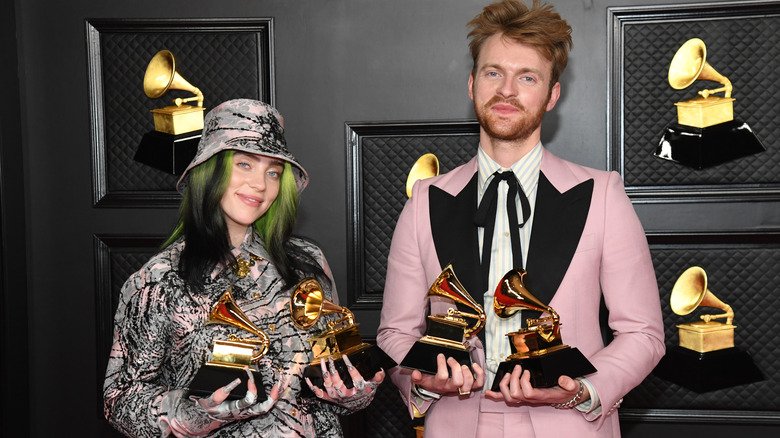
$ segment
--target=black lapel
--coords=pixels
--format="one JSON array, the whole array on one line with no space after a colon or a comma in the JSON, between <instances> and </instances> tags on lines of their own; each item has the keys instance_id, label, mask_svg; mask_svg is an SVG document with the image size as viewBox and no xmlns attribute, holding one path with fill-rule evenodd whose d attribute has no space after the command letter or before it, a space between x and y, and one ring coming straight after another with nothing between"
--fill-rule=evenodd
<instances>
[{"instance_id":1,"label":"black lapel","mask_svg":"<svg viewBox=\"0 0 780 438\"><path fill-rule=\"evenodd\" d=\"M450 263L458 279L466 290L474 299L477 303L482 304L482 296L487 286L482 284L482 278L479 267L479 253L477 235L477 227L474 223L474 216L476 212L477 186L477 172L459 194L453 196L436 186L429 186L429 206L433 240L439 261L442 269Z\"/></svg>"},{"instance_id":2,"label":"black lapel","mask_svg":"<svg viewBox=\"0 0 780 438\"><path fill-rule=\"evenodd\" d=\"M583 182L564 193L559 193L541 171L537 191L532 229L526 266L527 274L525 278L525 284L529 291L543 303L549 304L561 283L570 264L580 240L588 215L594 184L592 179Z\"/></svg>"}]
</instances>

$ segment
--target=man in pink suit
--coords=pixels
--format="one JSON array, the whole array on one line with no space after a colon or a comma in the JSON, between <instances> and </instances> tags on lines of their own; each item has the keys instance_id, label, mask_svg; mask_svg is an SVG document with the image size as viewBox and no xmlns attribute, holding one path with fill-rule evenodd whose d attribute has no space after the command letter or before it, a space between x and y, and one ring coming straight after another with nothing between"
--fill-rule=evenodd
<instances>
[{"instance_id":1,"label":"man in pink suit","mask_svg":"<svg viewBox=\"0 0 780 438\"><path fill-rule=\"evenodd\" d=\"M623 396L649 375L664 353L663 328L657 284L645 234L617 173L586 168L558 158L542 147L540 136L543 114L554 107L562 91L558 79L567 64L571 28L551 7L536 0L530 9L517 0L504 0L488 6L469 23L474 66L467 85L480 125L480 146L474 159L446 174L417 182L396 226L390 251L378 343L398 364L425 333L427 315L445 313L456 304L443 297L426 298L430 285L449 263L460 281L478 302L484 302L488 317L483 336L467 338L473 364L470 368L440 354L436 375L395 366L389 373L412 415L425 415L425 437L619 437L617 409ZM505 333L519 329L526 315L504 321L492 312L492 293L504 273L515 267L526 268L525 287L560 315L563 342L579 349L598 370L588 376L561 376L555 388L532 388L528 371L519 366L499 380L499 391L490 390L499 363L506 358L508 343ZM614 339L605 346L599 309L606 308L608 329ZM487 206L492 198L494 219Z\"/></svg>"}]
</instances>

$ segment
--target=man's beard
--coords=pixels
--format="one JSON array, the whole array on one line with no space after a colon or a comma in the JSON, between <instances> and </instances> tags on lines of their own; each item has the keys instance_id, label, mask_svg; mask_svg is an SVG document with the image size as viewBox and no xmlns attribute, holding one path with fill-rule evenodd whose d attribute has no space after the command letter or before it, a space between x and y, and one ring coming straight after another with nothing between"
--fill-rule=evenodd
<instances>
[{"instance_id":1,"label":"man's beard","mask_svg":"<svg viewBox=\"0 0 780 438\"><path fill-rule=\"evenodd\" d=\"M509 141L525 140L541 125L549 97L543 106L542 105L536 113L530 113L515 99L504 99L499 96L495 96L480 108L475 104L475 113L482 129L492 138L500 140ZM498 116L490 112L490 108L499 103L507 104L514 107L520 111L521 118L515 122L503 120Z\"/></svg>"}]
</instances>

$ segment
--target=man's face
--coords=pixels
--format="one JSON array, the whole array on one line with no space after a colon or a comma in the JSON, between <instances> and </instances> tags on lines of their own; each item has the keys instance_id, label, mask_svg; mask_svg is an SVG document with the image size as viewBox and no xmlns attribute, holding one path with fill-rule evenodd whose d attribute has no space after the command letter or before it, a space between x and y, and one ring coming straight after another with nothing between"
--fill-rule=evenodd
<instances>
[{"instance_id":1,"label":"man's face","mask_svg":"<svg viewBox=\"0 0 780 438\"><path fill-rule=\"evenodd\" d=\"M505 38L500 35L494 35L485 41L478 59L475 73L469 77L469 97L473 100L478 121L485 132L492 138L509 141L528 139L532 134L540 132L542 119L545 112L551 110L557 101L560 91L559 82L550 89L550 81L552 62L546 59L533 47Z\"/></svg>"}]
</instances>

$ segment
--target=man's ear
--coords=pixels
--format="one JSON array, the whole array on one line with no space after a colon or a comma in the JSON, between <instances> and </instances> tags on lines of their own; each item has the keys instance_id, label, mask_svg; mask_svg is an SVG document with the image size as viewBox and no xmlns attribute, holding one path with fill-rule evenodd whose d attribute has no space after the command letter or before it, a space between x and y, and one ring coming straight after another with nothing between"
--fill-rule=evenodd
<instances>
[{"instance_id":1,"label":"man's ear","mask_svg":"<svg viewBox=\"0 0 780 438\"><path fill-rule=\"evenodd\" d=\"M550 98L546 107L546 111L552 110L556 104L560 96L560 82L556 82L556 83L552 88L550 92Z\"/></svg>"},{"instance_id":2,"label":"man's ear","mask_svg":"<svg viewBox=\"0 0 780 438\"><path fill-rule=\"evenodd\" d=\"M474 81L472 72L470 73L468 81L468 93L469 97L472 101L474 100L473 93L473 81Z\"/></svg>"}]
</instances>

